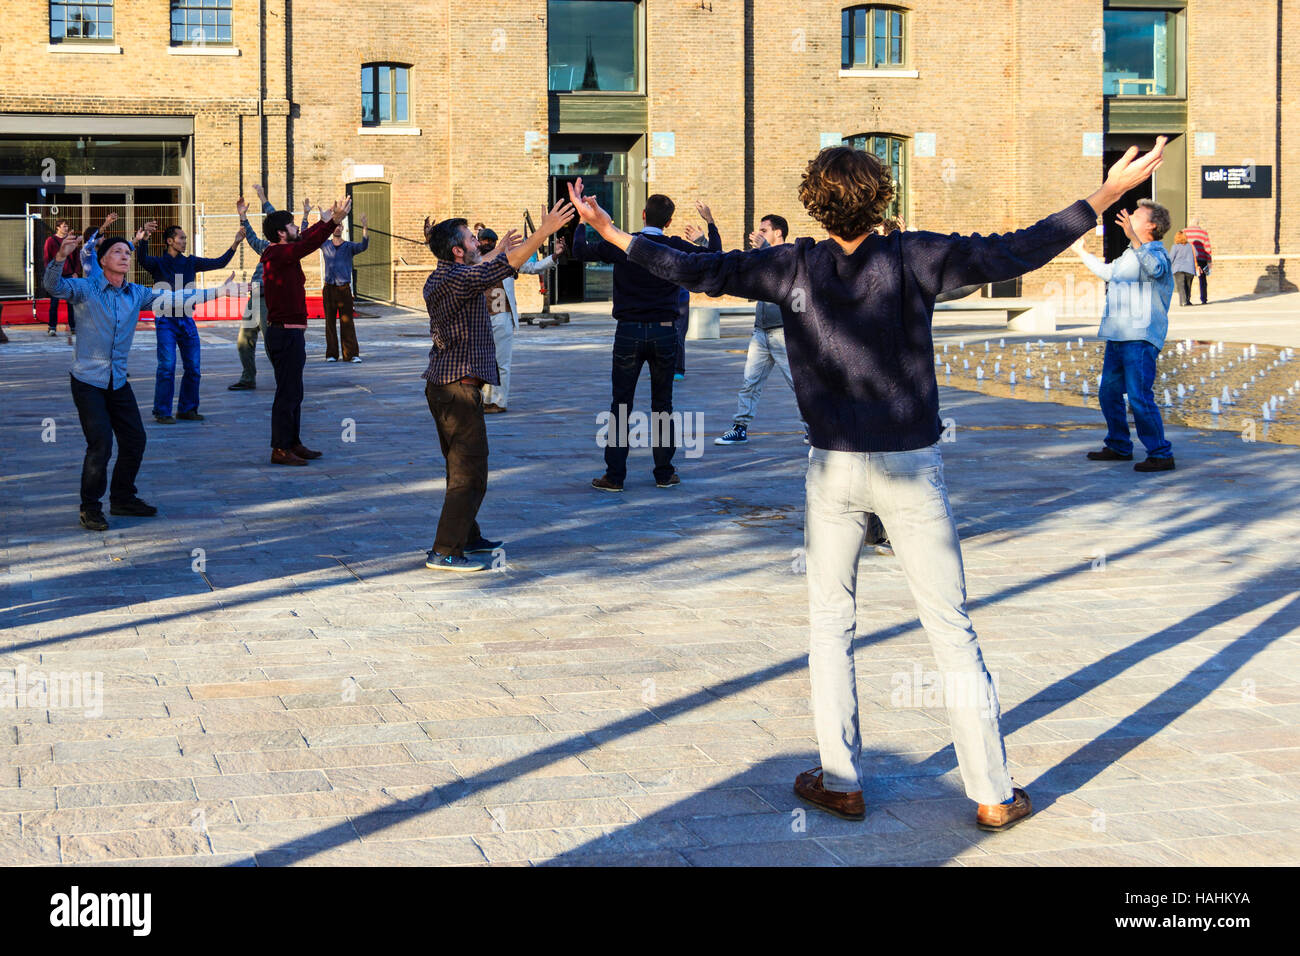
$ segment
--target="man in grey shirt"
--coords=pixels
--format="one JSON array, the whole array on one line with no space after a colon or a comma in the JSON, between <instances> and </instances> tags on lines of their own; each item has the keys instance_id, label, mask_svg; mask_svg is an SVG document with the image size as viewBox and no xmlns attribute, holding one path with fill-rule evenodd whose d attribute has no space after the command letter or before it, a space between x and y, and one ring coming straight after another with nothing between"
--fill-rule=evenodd
<instances>
[{"instance_id":1,"label":"man in grey shirt","mask_svg":"<svg viewBox=\"0 0 1300 956\"><path fill-rule=\"evenodd\" d=\"M731 428L715 441L715 445L733 445L747 442L747 428L753 419L764 382L774 367L779 368L789 387L794 389L785 343L783 323L780 307L773 303L758 301L755 306L755 322L748 350L742 386L738 394L738 408ZM754 249L785 244L788 231L788 223L782 216L768 215L761 220L759 227L749 238ZM807 427L805 423L804 428L804 444L808 443Z\"/></svg>"}]
</instances>

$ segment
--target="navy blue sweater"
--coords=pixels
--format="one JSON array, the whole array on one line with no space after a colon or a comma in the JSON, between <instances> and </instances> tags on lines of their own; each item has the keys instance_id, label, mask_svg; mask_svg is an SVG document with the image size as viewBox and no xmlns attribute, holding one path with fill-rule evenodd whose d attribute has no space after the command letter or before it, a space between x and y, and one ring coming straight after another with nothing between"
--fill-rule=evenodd
<instances>
[{"instance_id":1,"label":"navy blue sweater","mask_svg":"<svg viewBox=\"0 0 1300 956\"><path fill-rule=\"evenodd\" d=\"M627 251L628 260L676 284L714 296L727 294L779 304L783 316L792 375L801 416L809 426L811 445L821 449L859 452L912 450L934 444L942 434L930 323L937 294L961 286L1008 280L1043 266L1095 226L1097 214L1082 200L1028 228L1006 235L970 236L898 231L888 236L868 235L850 256L833 240L802 239L773 248L687 256L664 244L634 237Z\"/></svg>"},{"instance_id":2,"label":"navy blue sweater","mask_svg":"<svg viewBox=\"0 0 1300 956\"><path fill-rule=\"evenodd\" d=\"M665 280L628 261L627 254L605 240L593 245L585 241L586 227L579 223L571 256L578 261L599 261L613 264L613 317L619 321L648 322L675 321L681 314L679 299L682 291L676 282ZM721 253L722 243L716 225L709 223L708 228L708 247L702 247L677 237L653 234L635 233L639 238L685 254Z\"/></svg>"}]
</instances>

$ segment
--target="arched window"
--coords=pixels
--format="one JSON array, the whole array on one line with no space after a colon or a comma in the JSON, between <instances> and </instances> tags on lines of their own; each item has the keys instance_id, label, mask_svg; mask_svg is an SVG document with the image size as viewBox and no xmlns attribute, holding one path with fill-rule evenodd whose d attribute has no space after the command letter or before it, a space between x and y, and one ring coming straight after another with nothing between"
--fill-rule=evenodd
<instances>
[{"instance_id":1,"label":"arched window","mask_svg":"<svg viewBox=\"0 0 1300 956\"><path fill-rule=\"evenodd\" d=\"M886 133L865 133L843 138L843 144L852 148L872 153L892 171L894 183L894 199L886 214L888 216L904 216L906 207L907 185L907 142L904 138Z\"/></svg>"},{"instance_id":2,"label":"arched window","mask_svg":"<svg viewBox=\"0 0 1300 956\"><path fill-rule=\"evenodd\" d=\"M362 126L405 125L409 123L409 67L403 64L387 63L371 63L362 65Z\"/></svg>"},{"instance_id":3,"label":"arched window","mask_svg":"<svg viewBox=\"0 0 1300 956\"><path fill-rule=\"evenodd\" d=\"M842 14L842 69L882 69L901 68L906 64L905 10L899 7L875 5L862 5L843 9Z\"/></svg>"}]
</instances>

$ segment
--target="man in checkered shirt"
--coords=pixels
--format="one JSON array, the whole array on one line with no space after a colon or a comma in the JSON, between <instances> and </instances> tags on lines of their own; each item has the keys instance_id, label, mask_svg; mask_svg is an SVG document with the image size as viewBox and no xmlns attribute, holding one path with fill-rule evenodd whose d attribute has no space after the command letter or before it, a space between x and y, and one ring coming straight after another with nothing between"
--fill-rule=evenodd
<instances>
[{"instance_id":1,"label":"man in checkered shirt","mask_svg":"<svg viewBox=\"0 0 1300 956\"><path fill-rule=\"evenodd\" d=\"M429 248L438 259L438 266L425 283L424 296L429 314L432 343L428 368L423 374L426 398L436 425L446 465L446 491L433 548L429 551L426 568L465 572L486 570L487 564L465 555L494 552L504 542L485 539L476 520L486 489L488 474L488 448L481 389L484 384L499 385L494 341L484 292L511 276L540 249L548 237L570 221L575 213L569 202L559 202L544 216L538 229L522 244L513 229L501 240L492 259L482 260L475 235L464 218L447 219L432 226L427 232Z\"/></svg>"}]
</instances>

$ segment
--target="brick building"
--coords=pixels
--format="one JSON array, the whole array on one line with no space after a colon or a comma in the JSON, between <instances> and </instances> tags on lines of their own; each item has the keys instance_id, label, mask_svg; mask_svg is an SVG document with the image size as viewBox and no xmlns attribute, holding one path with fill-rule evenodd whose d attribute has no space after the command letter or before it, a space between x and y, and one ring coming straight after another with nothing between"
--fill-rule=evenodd
<instances>
[{"instance_id":1,"label":"brick building","mask_svg":"<svg viewBox=\"0 0 1300 956\"><path fill-rule=\"evenodd\" d=\"M499 228L522 227L525 208L534 220L568 177L581 173L624 225L636 227L647 192L665 192L678 201L680 227L697 197L711 203L728 247L737 247L765 212L786 215L795 235L818 235L794 196L803 165L822 145L849 140L893 163L907 225L944 231L994 231L1023 225L1093 190L1117 152L1167 133L1172 141L1153 188L1179 225L1198 219L1214 239L1216 297L1288 287L1285 258L1300 248L1300 193L1282 188L1300 155L1296 126L1299 0L918 0L900 4L781 0L373 0L100 0L90 3L11 0L0 40L0 215L52 203L88 222L109 206L204 208L206 252L223 249L235 197L261 180L277 206L323 203L350 192L371 221L372 247L358 262L358 292L415 306L432 258L421 242L423 217L459 214ZM560 302L607 297L608 275L600 266L563 266L550 293ZM1024 280L1023 295L1038 295L1076 268L1061 261ZM538 308L537 283L520 282L522 307ZM235 263L251 271L247 249Z\"/></svg>"}]
</instances>

